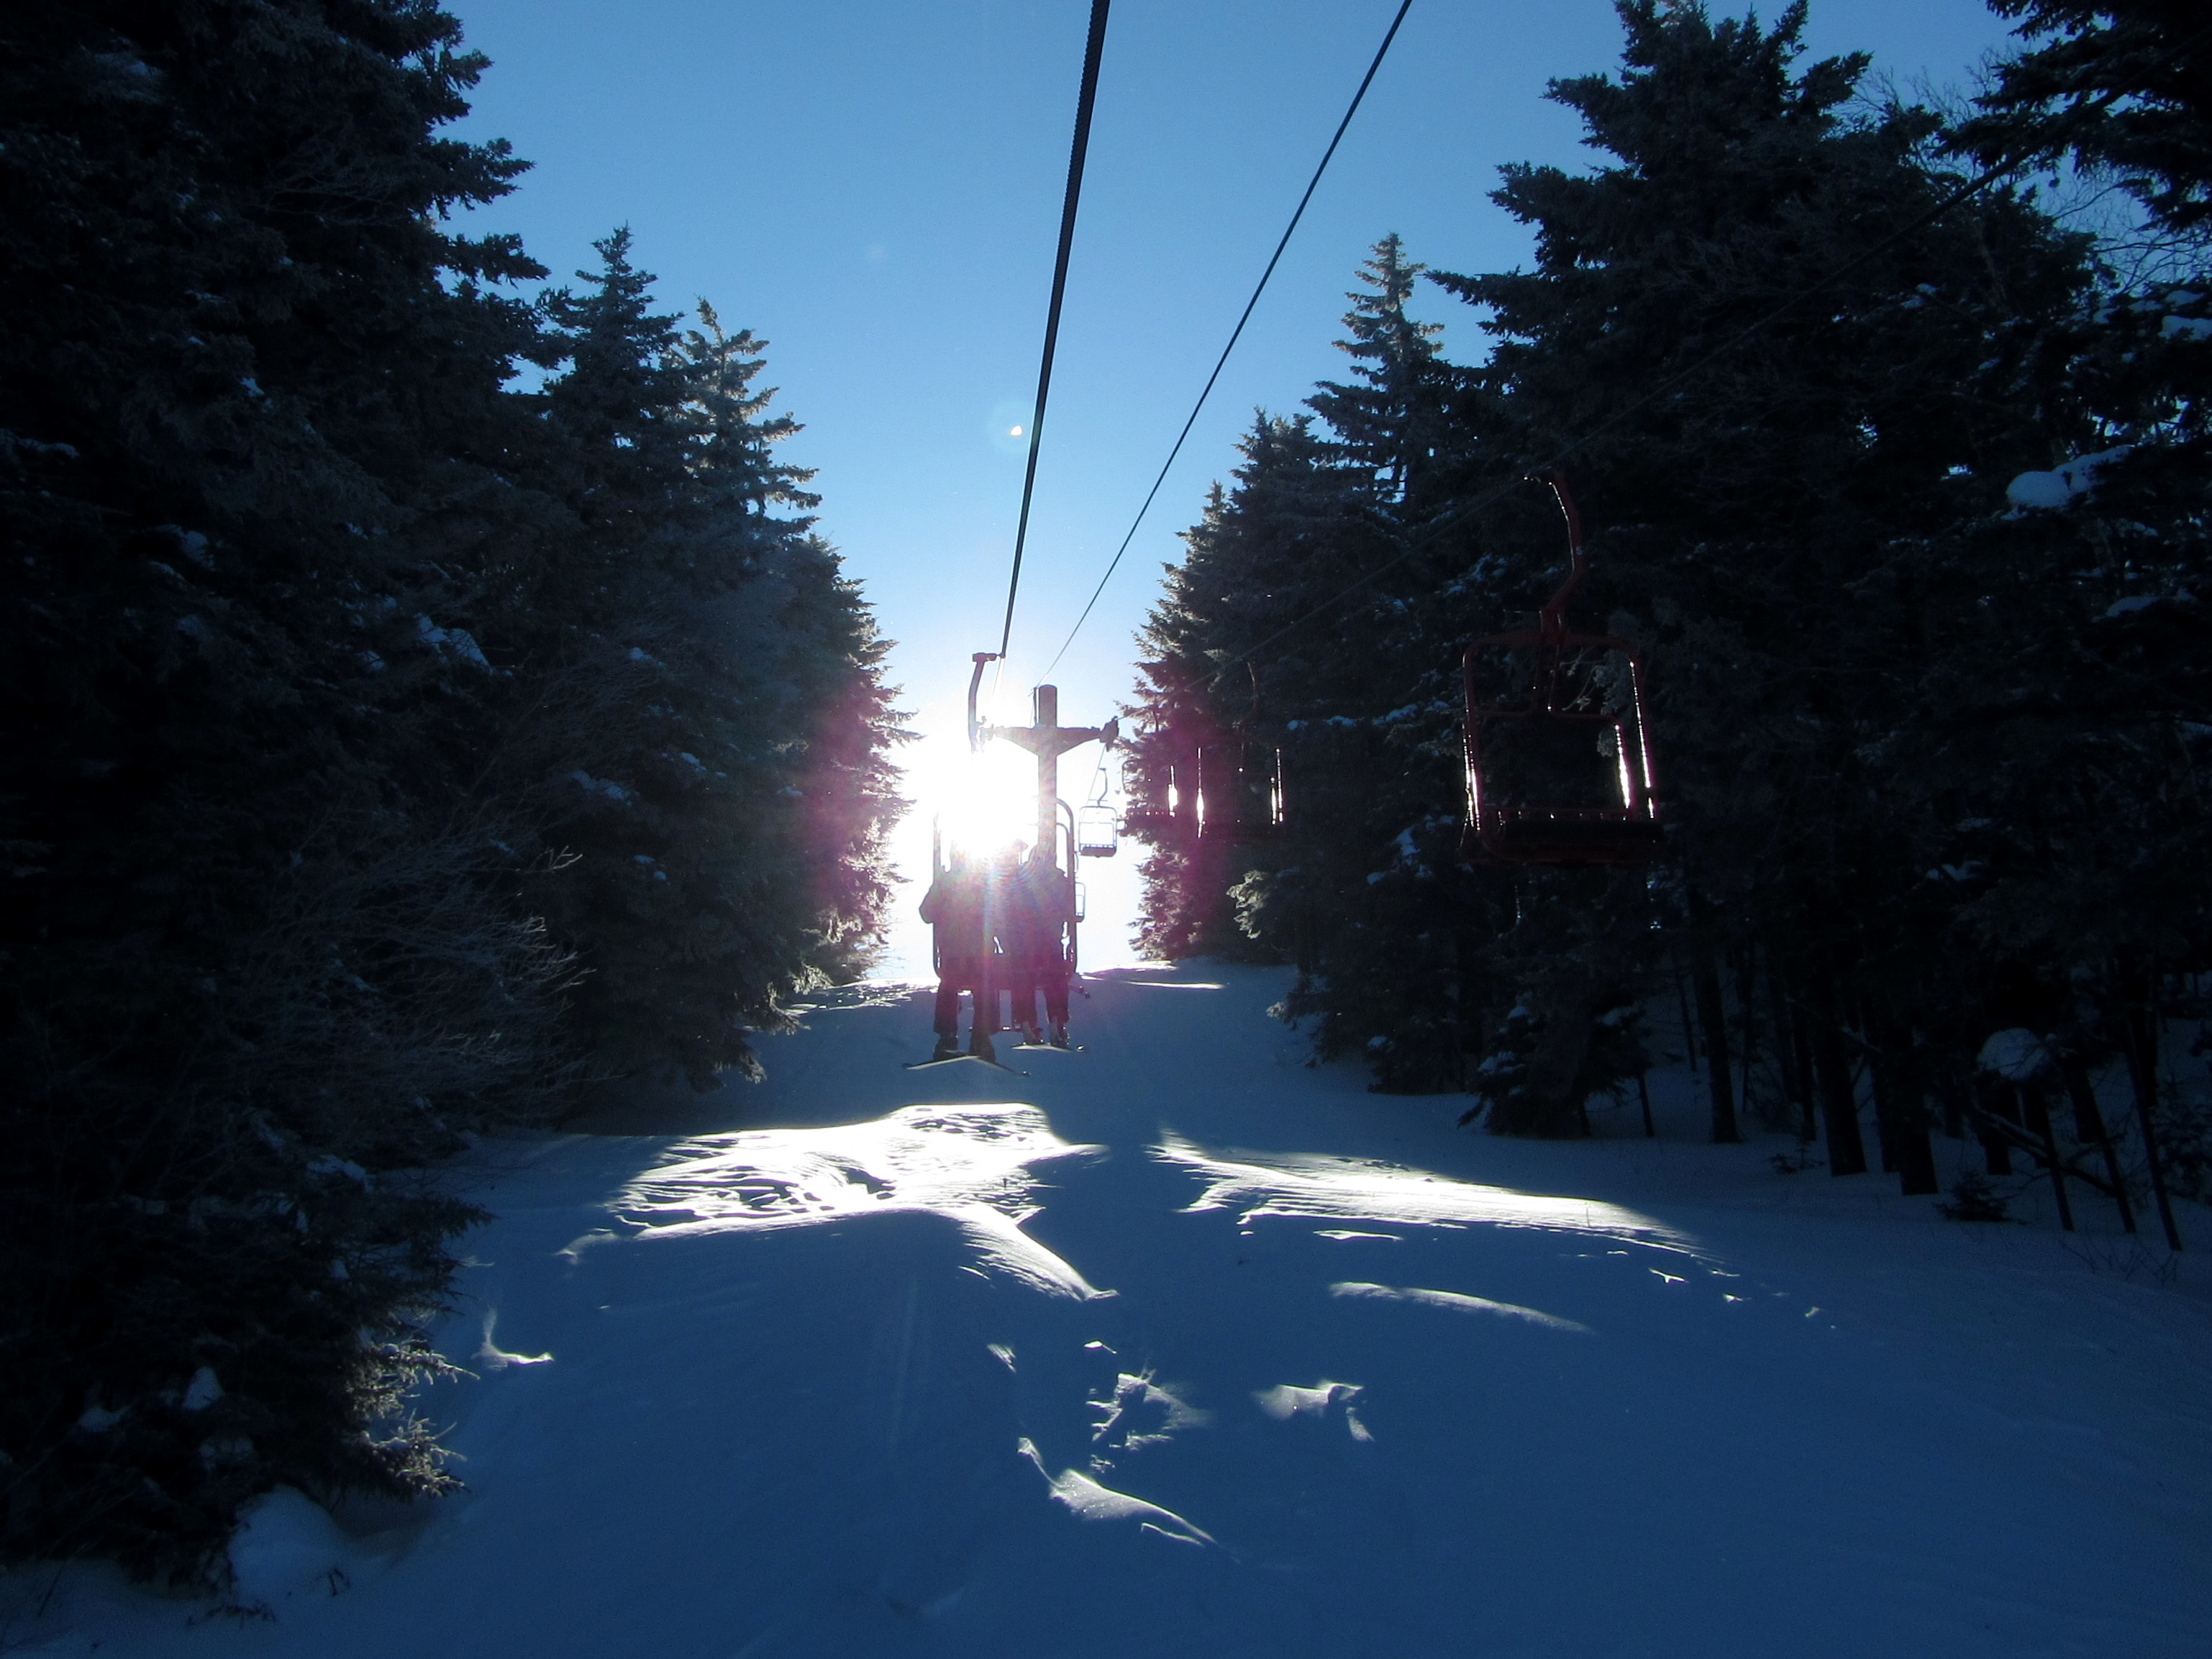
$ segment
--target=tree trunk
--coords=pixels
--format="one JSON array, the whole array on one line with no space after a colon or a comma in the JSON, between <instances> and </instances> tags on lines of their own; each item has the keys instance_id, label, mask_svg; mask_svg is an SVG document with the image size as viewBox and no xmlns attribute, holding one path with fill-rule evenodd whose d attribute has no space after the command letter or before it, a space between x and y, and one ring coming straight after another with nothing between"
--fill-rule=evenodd
<instances>
[{"instance_id":1,"label":"tree trunk","mask_svg":"<svg viewBox=\"0 0 2212 1659\"><path fill-rule=\"evenodd\" d=\"M1675 957L1674 987L1677 994L1680 1024L1685 1044L1685 1057L1693 1079L1699 1067L1699 1057L1694 1028L1685 987L1685 976L1681 969L1679 953Z\"/></svg>"},{"instance_id":2,"label":"tree trunk","mask_svg":"<svg viewBox=\"0 0 2212 1659\"><path fill-rule=\"evenodd\" d=\"M1976 1072L1972 1085L1983 1115L2010 1121L2017 1115L2009 1098L2012 1091L1988 1073ZM2009 1176L2014 1173L2010 1157L2011 1143L2002 1134L1980 1128L1978 1119L1977 1133L1984 1152L1987 1170L1993 1176Z\"/></svg>"},{"instance_id":3,"label":"tree trunk","mask_svg":"<svg viewBox=\"0 0 2212 1659\"><path fill-rule=\"evenodd\" d=\"M1758 1116L1762 1123L1771 1123L1768 1115L1754 1106L1753 1077L1759 1038L1755 999L1757 954L1754 945L1747 944L1735 963L1735 977L1741 1015L1740 1030L1742 1052L1740 1058L1738 1101L1743 1113Z\"/></svg>"},{"instance_id":4,"label":"tree trunk","mask_svg":"<svg viewBox=\"0 0 2212 1659\"><path fill-rule=\"evenodd\" d=\"M1784 1053L1784 1032L1787 1031L1785 1067L1792 1096L1800 1113L1800 1139L1808 1143L1817 1138L1818 1132L1810 1040L1802 1009L1790 1006L1781 979L1774 975L1771 980L1776 1024L1778 1053Z\"/></svg>"},{"instance_id":5,"label":"tree trunk","mask_svg":"<svg viewBox=\"0 0 2212 1659\"><path fill-rule=\"evenodd\" d=\"M1936 1194L1942 1190L1929 1133L1923 1091L1917 1067L1910 1058L1909 1035L1895 1027L1883 1013L1870 1007L1869 1025L1874 1045L1871 1064L1878 1129L1882 1144L1884 1169L1899 1174L1902 1194L1908 1196Z\"/></svg>"},{"instance_id":6,"label":"tree trunk","mask_svg":"<svg viewBox=\"0 0 2212 1659\"><path fill-rule=\"evenodd\" d=\"M1574 1138L1589 1133L1579 1083L1592 1030L1591 983L1580 974L1562 974L1538 990L1539 1011L1543 1022L1529 1059L1525 1084L1529 1133L1546 1138Z\"/></svg>"},{"instance_id":7,"label":"tree trunk","mask_svg":"<svg viewBox=\"0 0 2212 1659\"><path fill-rule=\"evenodd\" d=\"M2069 1199L2065 1185L2063 1163L2045 1099L2040 1086L2023 1085L2019 1090L2029 1131L2041 1140L2048 1152L2038 1156L2046 1164L2063 1230L2070 1232L2075 1231Z\"/></svg>"},{"instance_id":8,"label":"tree trunk","mask_svg":"<svg viewBox=\"0 0 2212 1659\"><path fill-rule=\"evenodd\" d=\"M2154 1200L2170 1249L2179 1252L2184 1245L2172 1212L2154 1120L2157 1097L2158 1018L2154 1004L2154 976L2148 971L2123 976L2118 1013ZM2133 994L2140 988L2140 1000Z\"/></svg>"},{"instance_id":9,"label":"tree trunk","mask_svg":"<svg viewBox=\"0 0 2212 1659\"><path fill-rule=\"evenodd\" d=\"M1694 988L1704 1038L1711 1110L1711 1140L1716 1144L1734 1144L1742 1140L1736 1120L1722 985L1717 963L1706 942L1701 939L1695 943Z\"/></svg>"},{"instance_id":10,"label":"tree trunk","mask_svg":"<svg viewBox=\"0 0 2212 1659\"><path fill-rule=\"evenodd\" d=\"M2133 1236L2137 1231L2123 1168L2098 1104L2087 1066L2078 1055L2069 1054L2059 1060L2059 1073L2075 1112L2078 1137L2083 1143L2099 1147L2109 1175L2124 1230Z\"/></svg>"},{"instance_id":11,"label":"tree trunk","mask_svg":"<svg viewBox=\"0 0 2212 1659\"><path fill-rule=\"evenodd\" d=\"M1809 1017L1812 1056L1820 1096L1831 1175L1838 1176L1867 1172L1868 1165L1857 1117L1857 1104L1848 1053L1841 1033L1832 986L1824 980L1814 981L1815 1002Z\"/></svg>"}]
</instances>

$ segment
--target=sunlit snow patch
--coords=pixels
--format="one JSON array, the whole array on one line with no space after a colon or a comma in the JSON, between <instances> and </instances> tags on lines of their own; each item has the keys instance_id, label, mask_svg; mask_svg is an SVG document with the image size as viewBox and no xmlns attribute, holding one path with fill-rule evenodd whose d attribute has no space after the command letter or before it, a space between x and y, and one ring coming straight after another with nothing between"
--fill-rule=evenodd
<instances>
[{"instance_id":1,"label":"sunlit snow patch","mask_svg":"<svg viewBox=\"0 0 2212 1659\"><path fill-rule=\"evenodd\" d=\"M1082 1520L1098 1521L1136 1520L1142 1529L1187 1543L1208 1546L1216 1542L1209 1534L1170 1510L1104 1486L1084 1473L1070 1469L1055 1477L1048 1474L1033 1443L1025 1437L1018 1442L1018 1449L1048 1480L1051 1498L1062 1504Z\"/></svg>"},{"instance_id":2,"label":"sunlit snow patch","mask_svg":"<svg viewBox=\"0 0 2212 1659\"><path fill-rule=\"evenodd\" d=\"M1308 1419L1324 1422L1334 1419L1340 1419L1352 1439L1363 1443L1371 1442L1373 1436L1357 1417L1356 1406L1364 1392L1364 1386L1324 1379L1310 1389L1286 1383L1254 1393L1253 1398L1263 1412L1279 1421Z\"/></svg>"},{"instance_id":3,"label":"sunlit snow patch","mask_svg":"<svg viewBox=\"0 0 2212 1659\"><path fill-rule=\"evenodd\" d=\"M1178 1137L1169 1134L1152 1152L1158 1160L1185 1168L1208 1184L1186 1212L1235 1209L1243 1225L1259 1217L1340 1219L1389 1224L1458 1227L1479 1224L1521 1229L1546 1229L1687 1251L1693 1241L1653 1218L1604 1201L1523 1193L1455 1180L1395 1164L1318 1154L1265 1154L1238 1151L1233 1158L1212 1154Z\"/></svg>"},{"instance_id":4,"label":"sunlit snow patch","mask_svg":"<svg viewBox=\"0 0 2212 1659\"><path fill-rule=\"evenodd\" d=\"M1114 1294L1093 1288L1073 1266L1021 1231L1021 1224L1036 1212L1030 1166L1051 1159L1103 1150L1060 1141L1037 1109L1019 1103L906 1107L873 1121L827 1127L739 1132L700 1137L672 1148L671 1163L635 1177L613 1206L617 1216L660 1237L802 1226L867 1214L924 1212L941 1215L957 1225L984 1265L1048 1294L1085 1299Z\"/></svg>"},{"instance_id":5,"label":"sunlit snow patch","mask_svg":"<svg viewBox=\"0 0 2212 1659\"><path fill-rule=\"evenodd\" d=\"M550 1352L534 1355L504 1351L497 1346L495 1339L498 1316L496 1309L487 1312L483 1320L482 1341L474 1357L475 1362L487 1370L498 1370L512 1367L530 1367L550 1363L554 1357Z\"/></svg>"},{"instance_id":6,"label":"sunlit snow patch","mask_svg":"<svg viewBox=\"0 0 2212 1659\"><path fill-rule=\"evenodd\" d=\"M1211 1413L1193 1407L1155 1382L1152 1371L1118 1374L1112 1396L1087 1402L1102 1419L1092 1437L1093 1443L1111 1451L1135 1452L1151 1445L1164 1444L1183 1429L1202 1426L1211 1420Z\"/></svg>"},{"instance_id":7,"label":"sunlit snow patch","mask_svg":"<svg viewBox=\"0 0 2212 1659\"><path fill-rule=\"evenodd\" d=\"M1362 1282L1340 1282L1329 1287L1333 1297L1405 1302L1459 1311L1498 1316L1562 1331L1588 1334L1590 1328L1579 1322L1523 1306L1461 1293L1424 1288L1401 1288Z\"/></svg>"}]
</instances>

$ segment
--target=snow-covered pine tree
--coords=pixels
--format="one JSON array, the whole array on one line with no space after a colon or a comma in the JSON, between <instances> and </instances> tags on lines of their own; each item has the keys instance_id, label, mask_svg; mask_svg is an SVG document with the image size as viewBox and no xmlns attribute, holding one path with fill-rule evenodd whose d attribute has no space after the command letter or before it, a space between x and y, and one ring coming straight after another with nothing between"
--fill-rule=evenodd
<instances>
[{"instance_id":1,"label":"snow-covered pine tree","mask_svg":"<svg viewBox=\"0 0 2212 1659\"><path fill-rule=\"evenodd\" d=\"M483 66L430 5L181 3L15 9L0 26L0 287L11 323L0 348L0 690L9 738L0 762L0 833L12 870L0 893L0 1106L9 1156L0 1161L0 1429L8 1553L115 1555L143 1571L213 1571L235 1505L273 1484L411 1494L444 1480L399 1405L408 1380L430 1364L418 1328L446 1283L445 1240L471 1212L385 1174L452 1147L458 1128L539 1108L557 1060L557 957L513 902L512 824L452 761L496 701L495 673L464 623L491 540L445 536L527 435L499 389L533 335L529 310L497 285L540 274L509 240L456 236L444 213L501 195L521 167L501 147L437 138Z\"/></svg>"},{"instance_id":2,"label":"snow-covered pine tree","mask_svg":"<svg viewBox=\"0 0 2212 1659\"><path fill-rule=\"evenodd\" d=\"M652 277L632 264L625 230L596 244L603 260L580 293L556 291L545 303L570 365L544 394L555 444L547 461L578 526L537 600L540 690L516 738L516 764L547 812L548 873L534 885L556 933L589 972L577 992L578 1018L599 1064L619 1073L672 1069L705 1088L722 1069L755 1070L746 1033L783 1024L778 999L864 960L886 897L880 841L895 811L884 758L895 729L878 670L882 650L859 596L805 520L771 511L812 507L805 476L771 459L770 446L798 428L788 417L763 418L769 393L751 391L760 343L722 331L710 307L688 336L651 306Z\"/></svg>"},{"instance_id":3,"label":"snow-covered pine tree","mask_svg":"<svg viewBox=\"0 0 2212 1659\"><path fill-rule=\"evenodd\" d=\"M0 346L0 690L12 738L0 758L0 1461L7 1554L113 1555L139 1571L216 1581L238 1505L274 1485L409 1497L451 1485L406 1400L452 1268L444 1244L476 1214L413 1177L473 1127L556 1112L582 1056L677 1065L697 1075L748 1060L739 1021L773 1019L777 993L858 963L878 918L891 724L867 611L826 548L774 506L812 504L764 449L788 424L762 419L749 338L678 340L616 245L601 282L548 329L508 285L544 276L510 239L455 236L442 215L499 196L522 167L504 149L440 137L482 69L450 17L419 0L37 8L0 21L0 289L14 323ZM580 347L585 366L541 393L504 391L519 362L554 368ZM564 1008L578 948L596 952L595 1002ZM549 937L541 912L591 921ZM638 810L586 823L581 806Z\"/></svg>"},{"instance_id":4,"label":"snow-covered pine tree","mask_svg":"<svg viewBox=\"0 0 2212 1659\"><path fill-rule=\"evenodd\" d=\"M1240 659L1243 653L1297 616L1333 580L1345 580L1346 514L1357 510L1351 482L1304 416L1285 420L1261 415L1239 446L1244 458L1231 489L1213 489L1204 520L1183 536L1188 550L1181 564L1168 567L1165 590L1138 642L1146 655L1139 702L1123 712L1134 717L1124 777L1152 828L1139 941L1150 952L1171 958L1206 953L1237 957L1252 951L1251 937L1238 926L1231 890L1274 859L1272 849L1209 834L1201 839L1197 808L1200 753L1266 752L1285 743L1316 690L1302 682L1303 659L1279 657L1264 677ZM1217 832L1224 805L1212 802Z\"/></svg>"},{"instance_id":5,"label":"snow-covered pine tree","mask_svg":"<svg viewBox=\"0 0 2212 1659\"><path fill-rule=\"evenodd\" d=\"M2212 436L2205 424L2212 380L2212 39L2193 9L2151 0L2020 0L2000 5L2033 48L2007 65L1952 143L1984 163L2026 160L2050 167L2057 204L2084 192L2135 209L2102 226L2099 291L2062 337L2076 424L2010 488L2015 512L1979 532L2003 557L2035 574L2042 604L2024 615L2019 589L1995 595L1979 730L1944 747L1937 763L1965 772L1994 805L1929 853L1941 868L1975 862L1985 869L1961 921L1990 955L2017 964L2005 1003L1980 1024L2033 1024L2076 1069L2118 1054L2136 1084L2137 1127L2159 1121L2192 1180L2211 1162L2212 1120L2159 1088L2154 1052L2160 1015L2203 1012L2188 989L2202 969L2212 901L2197 844L2209 804L2201 781L2212 756L2212 635L2203 600L2212 522ZM2019 672L2030 652L2039 672Z\"/></svg>"},{"instance_id":6,"label":"snow-covered pine tree","mask_svg":"<svg viewBox=\"0 0 2212 1659\"><path fill-rule=\"evenodd\" d=\"M2022 196L1992 191L1918 223L1959 178L1942 165L1935 117L1912 108L1854 104L1863 58L1796 66L1802 9L1765 28L1683 6L1628 3L1626 73L1556 84L1614 162L1590 174L1509 167L1498 200L1538 231L1537 262L1525 272L1440 280L1480 309L1497 347L1481 368L1401 377L1439 387L1444 417L1400 472L1372 459L1386 381L1318 393L1359 473L1363 528L1422 554L1332 615L1329 647L1287 678L1334 698L1328 716L1393 730L1384 765L1335 764L1373 815L1302 812L1284 873L1245 884L1264 931L1267 894L1304 882L1302 1002L1334 1048L1366 1048L1393 1086L1460 1086L1446 1032L1489 1062L1474 1073L1500 1128L1572 1133L1583 1093L1640 1060L1613 1037L1660 944L1696 984L1716 1046L1764 1042L1797 1096L1822 1085L1837 1170L1859 1166L1855 1054L1870 1055L1884 1160L1917 1189L1929 1182L1923 1098L1972 1073L1968 1036L2008 982L2051 972L1983 949L1969 926L1973 884L1928 879L1931 845L1978 813L1922 738L1974 725L1966 684L2057 684L1996 644L2009 611L2016 643L2070 616L2076 577L2027 554L2004 490L2021 469L2075 453L2104 428L2073 368L2094 282L2085 238L2062 234ZM1428 855L1420 827L1457 751L1449 660L1458 641L1524 618L1557 580L1559 538L1533 489L1473 512L1470 497L1563 458L1597 537L1598 578L1580 599L1584 618L1642 638L1654 656L1676 860L1654 884L1561 872L1468 880ZM1407 918L1383 915L1389 883L1411 879L1424 898ZM1525 1070L1553 1023L1545 1073L1556 1098L1533 1099ZM1359 345L1408 337L1371 313L1352 324ZM1256 655L1259 673L1320 631L1311 625ZM1403 254L1377 250L1384 304Z\"/></svg>"},{"instance_id":7,"label":"snow-covered pine tree","mask_svg":"<svg viewBox=\"0 0 2212 1659\"><path fill-rule=\"evenodd\" d=\"M1863 58L1795 67L1802 7L1765 30L1688 7L1625 4L1626 72L1555 85L1619 163L1583 178L1546 168L1509 168L1498 200L1539 231L1538 262L1528 273L1443 280L1487 315L1498 346L1484 374L1529 462L1573 446L1571 469L1598 538L1599 584L1586 603L1651 642L1680 879L1671 924L1710 1020L1721 1012L1717 963L1757 960L1811 1024L1847 1021L1862 1049L1907 1054L1922 978L1933 977L1922 876L1885 767L1899 734L1917 716L1913 666L1943 653L1938 616L1954 578L1987 584L1998 573L1946 568L1951 526L2001 505L2006 469L2041 451L2070 416L2055 376L2050 335L2087 289L2084 248L2011 196L1984 197L1910 230L1954 181L1929 153L1935 118L1912 108L1850 109ZM1911 1084L1879 1090L1885 1159L1917 1190L1930 1183L1924 1118ZM1831 1090L1831 1167L1848 1171L1858 1157L1848 1075ZM1716 1077L1716 1134L1730 1132ZM1738 1009L1756 1006L1753 985L1738 984Z\"/></svg>"}]
</instances>

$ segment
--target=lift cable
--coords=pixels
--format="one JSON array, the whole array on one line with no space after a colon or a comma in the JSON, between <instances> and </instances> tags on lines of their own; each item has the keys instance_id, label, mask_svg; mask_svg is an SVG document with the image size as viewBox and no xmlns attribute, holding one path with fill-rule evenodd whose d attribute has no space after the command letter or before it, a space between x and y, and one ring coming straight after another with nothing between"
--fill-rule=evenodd
<instances>
[{"instance_id":1,"label":"lift cable","mask_svg":"<svg viewBox=\"0 0 2212 1659\"><path fill-rule=\"evenodd\" d=\"M1543 462L1530 469L1530 476L1547 476L1578 451L1714 363L1807 300L1819 295L1880 254L2035 159L2032 153L1996 163L1942 198L1933 206L1812 284L1801 288L1701 357L1662 380L1579 436L1568 441ZM1198 688L1212 687L1227 672L1410 558L1442 533L1522 486L1524 477L1517 475L1451 508L1415 532L1400 551L1297 618L1222 663ZM2116 88L2067 111L2069 122L2098 113L2126 94Z\"/></svg>"},{"instance_id":2,"label":"lift cable","mask_svg":"<svg viewBox=\"0 0 2212 1659\"><path fill-rule=\"evenodd\" d=\"M1045 671L1048 675L1076 637L1129 547L1194 425L1317 187L1410 9L1412 0L1403 0L1339 125L1199 397L1123 539L1066 640Z\"/></svg>"},{"instance_id":3,"label":"lift cable","mask_svg":"<svg viewBox=\"0 0 2212 1659\"><path fill-rule=\"evenodd\" d=\"M1003 663L1009 642L1030 513L1040 447L1085 167L1110 0L1092 0L1086 46L1034 410L1030 429L1028 454L999 657Z\"/></svg>"}]
</instances>

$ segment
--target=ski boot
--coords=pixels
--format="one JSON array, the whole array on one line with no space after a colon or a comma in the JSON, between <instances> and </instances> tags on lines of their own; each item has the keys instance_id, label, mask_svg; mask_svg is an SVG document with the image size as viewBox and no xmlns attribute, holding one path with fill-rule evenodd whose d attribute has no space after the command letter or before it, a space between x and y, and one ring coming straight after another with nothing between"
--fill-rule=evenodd
<instances>
[{"instance_id":1,"label":"ski boot","mask_svg":"<svg viewBox=\"0 0 2212 1659\"><path fill-rule=\"evenodd\" d=\"M959 1058L962 1053L955 1036L951 1034L939 1034L931 1057L931 1064Z\"/></svg>"},{"instance_id":2,"label":"ski boot","mask_svg":"<svg viewBox=\"0 0 2212 1659\"><path fill-rule=\"evenodd\" d=\"M970 1041L966 1052L968 1055L994 1065L998 1064L994 1047L988 1034L979 1028L971 1032Z\"/></svg>"},{"instance_id":3,"label":"ski boot","mask_svg":"<svg viewBox=\"0 0 2212 1659\"><path fill-rule=\"evenodd\" d=\"M1053 1025L1049 1039L1049 1046L1064 1050L1071 1048L1067 1029L1065 1023L1056 1023Z\"/></svg>"}]
</instances>

